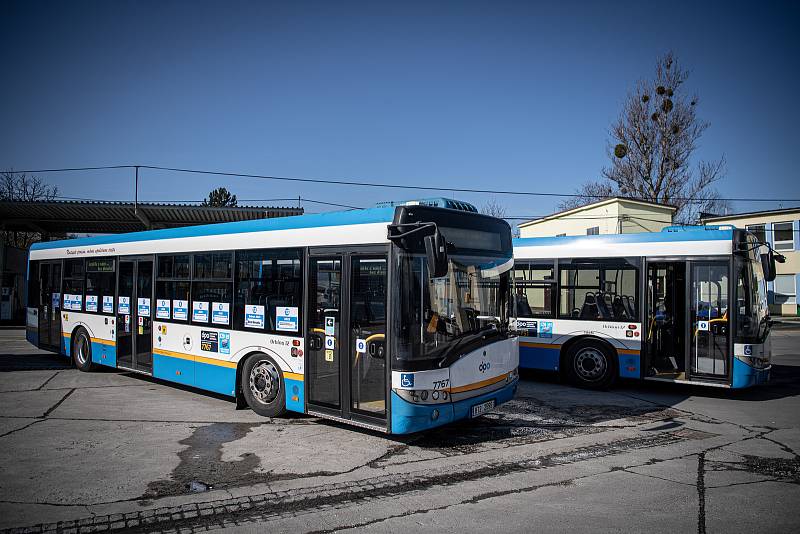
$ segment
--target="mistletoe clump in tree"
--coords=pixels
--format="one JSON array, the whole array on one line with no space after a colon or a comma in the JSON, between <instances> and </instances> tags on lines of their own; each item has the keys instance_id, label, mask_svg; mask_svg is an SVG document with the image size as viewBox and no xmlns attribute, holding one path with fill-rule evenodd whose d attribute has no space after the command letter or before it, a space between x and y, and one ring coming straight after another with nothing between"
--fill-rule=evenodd
<instances>
[{"instance_id":1,"label":"mistletoe clump in tree","mask_svg":"<svg viewBox=\"0 0 800 534\"><path fill-rule=\"evenodd\" d=\"M640 81L634 91L628 95L618 120L611 126L608 153L611 164L602 170L603 179L584 184L579 190L577 196L561 204L562 209L574 207L612 196L623 196L677 206L676 221L694 223L701 212L722 213L728 206L713 185L725 175L725 159L693 162L693 156L702 135L709 126L708 122L700 120L697 115L698 96L686 94L685 85L690 73L681 68L673 54L668 53L657 61L654 79Z\"/></svg>"}]
</instances>

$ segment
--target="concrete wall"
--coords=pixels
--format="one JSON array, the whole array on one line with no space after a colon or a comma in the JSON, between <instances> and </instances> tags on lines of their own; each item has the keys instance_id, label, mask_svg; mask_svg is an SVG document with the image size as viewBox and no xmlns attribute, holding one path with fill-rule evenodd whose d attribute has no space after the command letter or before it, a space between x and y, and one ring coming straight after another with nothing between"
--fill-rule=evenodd
<instances>
[{"instance_id":1,"label":"concrete wall","mask_svg":"<svg viewBox=\"0 0 800 534\"><path fill-rule=\"evenodd\" d=\"M520 225L520 237L550 237L562 234L569 235L586 235L588 229L597 226L600 234L656 232L672 224L673 210L667 207L628 201L623 199L612 199L552 216L539 221Z\"/></svg>"}]
</instances>

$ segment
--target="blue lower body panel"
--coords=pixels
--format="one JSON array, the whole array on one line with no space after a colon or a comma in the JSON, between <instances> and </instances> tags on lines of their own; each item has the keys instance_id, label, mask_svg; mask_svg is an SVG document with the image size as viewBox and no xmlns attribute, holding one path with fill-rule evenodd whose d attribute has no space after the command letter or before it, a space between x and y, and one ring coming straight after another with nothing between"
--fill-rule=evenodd
<instances>
[{"instance_id":1,"label":"blue lower body panel","mask_svg":"<svg viewBox=\"0 0 800 534\"><path fill-rule=\"evenodd\" d=\"M62 335L61 338L61 354L65 355L70 358L71 354L70 350L71 348L71 337Z\"/></svg>"},{"instance_id":2,"label":"blue lower body panel","mask_svg":"<svg viewBox=\"0 0 800 534\"><path fill-rule=\"evenodd\" d=\"M236 369L228 367L200 362L194 362L195 368L195 386L202 389L230 396L235 396Z\"/></svg>"},{"instance_id":3,"label":"blue lower body panel","mask_svg":"<svg viewBox=\"0 0 800 534\"><path fill-rule=\"evenodd\" d=\"M109 345L92 341L91 353L93 363L104 365L112 367L116 367L116 349L115 345Z\"/></svg>"},{"instance_id":4,"label":"blue lower body panel","mask_svg":"<svg viewBox=\"0 0 800 534\"><path fill-rule=\"evenodd\" d=\"M770 368L762 369L757 369L734 357L733 359L732 388L736 389L749 387L762 384L766 384L769 380L770 376Z\"/></svg>"},{"instance_id":5,"label":"blue lower body panel","mask_svg":"<svg viewBox=\"0 0 800 534\"><path fill-rule=\"evenodd\" d=\"M451 422L469 417L472 406L494 399L497 406L513 398L517 387L517 380L500 389L475 397L451 403L446 403L431 405L414 404L402 399L392 390L391 395L391 434L407 434L421 431L444 425Z\"/></svg>"},{"instance_id":6,"label":"blue lower body panel","mask_svg":"<svg viewBox=\"0 0 800 534\"><path fill-rule=\"evenodd\" d=\"M305 412L304 401L304 383L300 380L284 378L284 382L286 390L286 409L297 412L303 413Z\"/></svg>"},{"instance_id":7,"label":"blue lower body panel","mask_svg":"<svg viewBox=\"0 0 800 534\"><path fill-rule=\"evenodd\" d=\"M640 363L640 354L619 354L618 361L619 376L623 378L641 378Z\"/></svg>"},{"instance_id":8,"label":"blue lower body panel","mask_svg":"<svg viewBox=\"0 0 800 534\"><path fill-rule=\"evenodd\" d=\"M185 359L175 358L153 353L153 376L157 378L192 386L195 381L195 362Z\"/></svg>"},{"instance_id":9,"label":"blue lower body panel","mask_svg":"<svg viewBox=\"0 0 800 534\"><path fill-rule=\"evenodd\" d=\"M550 371L558 371L560 360L560 348L525 346L520 343L519 354L519 367L525 369L536 369Z\"/></svg>"}]
</instances>

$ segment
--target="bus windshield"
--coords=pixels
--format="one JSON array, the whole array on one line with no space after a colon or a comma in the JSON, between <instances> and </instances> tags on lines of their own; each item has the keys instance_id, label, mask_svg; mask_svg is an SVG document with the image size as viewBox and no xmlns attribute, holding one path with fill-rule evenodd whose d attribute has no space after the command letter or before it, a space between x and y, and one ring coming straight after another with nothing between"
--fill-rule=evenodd
<instances>
[{"instance_id":1,"label":"bus windshield","mask_svg":"<svg viewBox=\"0 0 800 534\"><path fill-rule=\"evenodd\" d=\"M767 291L765 277L759 255L760 245L753 236L747 235L748 255L737 259L737 316L736 337L738 342L749 343L763 343L769 331L769 313L767 301Z\"/></svg>"},{"instance_id":2,"label":"bus windshield","mask_svg":"<svg viewBox=\"0 0 800 534\"><path fill-rule=\"evenodd\" d=\"M455 360L461 355L507 333L507 303L510 282L509 273L514 262L509 258L461 255L456 254L449 257L449 269L446 276L430 279L424 254L409 253L404 251L398 254L399 292L399 342L395 358L416 369L442 367Z\"/></svg>"}]
</instances>

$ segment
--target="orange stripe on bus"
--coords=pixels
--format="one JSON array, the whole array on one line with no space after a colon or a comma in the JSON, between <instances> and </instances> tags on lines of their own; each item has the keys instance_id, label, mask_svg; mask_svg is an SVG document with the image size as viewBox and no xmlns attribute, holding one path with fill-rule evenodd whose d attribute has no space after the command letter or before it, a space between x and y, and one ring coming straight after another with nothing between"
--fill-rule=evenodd
<instances>
[{"instance_id":1,"label":"orange stripe on bus","mask_svg":"<svg viewBox=\"0 0 800 534\"><path fill-rule=\"evenodd\" d=\"M449 388L450 393L456 393L478 389L497 383L501 381L506 380L508 374L505 374L485 380L463 386L453 387Z\"/></svg>"}]
</instances>

